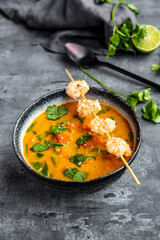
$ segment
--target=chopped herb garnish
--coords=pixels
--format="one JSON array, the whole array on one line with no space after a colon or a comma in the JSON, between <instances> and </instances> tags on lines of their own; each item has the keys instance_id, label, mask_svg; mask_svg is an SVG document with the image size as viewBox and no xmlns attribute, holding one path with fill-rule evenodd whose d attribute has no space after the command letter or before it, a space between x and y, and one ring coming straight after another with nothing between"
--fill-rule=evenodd
<instances>
[{"instance_id":1,"label":"chopped herb garnish","mask_svg":"<svg viewBox=\"0 0 160 240\"><path fill-rule=\"evenodd\" d=\"M54 166L56 166L56 162L54 157L51 157L52 163L53 161Z\"/></svg>"},{"instance_id":2,"label":"chopped herb garnish","mask_svg":"<svg viewBox=\"0 0 160 240\"><path fill-rule=\"evenodd\" d=\"M40 172L40 174L47 177L48 175L48 167L46 163L47 162L45 162Z\"/></svg>"},{"instance_id":3,"label":"chopped herb garnish","mask_svg":"<svg viewBox=\"0 0 160 240\"><path fill-rule=\"evenodd\" d=\"M110 111L110 110L109 106L107 109L106 107L106 111Z\"/></svg>"},{"instance_id":4,"label":"chopped herb garnish","mask_svg":"<svg viewBox=\"0 0 160 240\"><path fill-rule=\"evenodd\" d=\"M129 141L132 142L133 138L133 133L131 132L130 131L128 135L129 137Z\"/></svg>"},{"instance_id":5,"label":"chopped herb garnish","mask_svg":"<svg viewBox=\"0 0 160 240\"><path fill-rule=\"evenodd\" d=\"M51 143L52 146L56 147L57 146L59 147L64 146L68 146L68 144L64 143Z\"/></svg>"},{"instance_id":6,"label":"chopped herb garnish","mask_svg":"<svg viewBox=\"0 0 160 240\"><path fill-rule=\"evenodd\" d=\"M64 175L65 176L69 178L71 180L76 181L80 181L80 182L85 180L86 179L88 174L83 172L80 172L78 169L74 168L67 168L69 169L65 169L63 173Z\"/></svg>"},{"instance_id":7,"label":"chopped herb garnish","mask_svg":"<svg viewBox=\"0 0 160 240\"><path fill-rule=\"evenodd\" d=\"M46 138L49 134L49 132L47 131L45 131L45 136Z\"/></svg>"},{"instance_id":8,"label":"chopped herb garnish","mask_svg":"<svg viewBox=\"0 0 160 240\"><path fill-rule=\"evenodd\" d=\"M85 118L86 117L80 117L77 115L75 115L74 118L77 118L82 124L84 122Z\"/></svg>"},{"instance_id":9,"label":"chopped herb garnish","mask_svg":"<svg viewBox=\"0 0 160 240\"><path fill-rule=\"evenodd\" d=\"M110 119L115 120L113 116L111 116Z\"/></svg>"},{"instance_id":10,"label":"chopped herb garnish","mask_svg":"<svg viewBox=\"0 0 160 240\"><path fill-rule=\"evenodd\" d=\"M36 152L41 152L49 149L49 146L47 144L43 145L41 143L37 143L31 148L30 149L31 151Z\"/></svg>"},{"instance_id":11,"label":"chopped herb garnish","mask_svg":"<svg viewBox=\"0 0 160 240\"><path fill-rule=\"evenodd\" d=\"M49 146L52 145L50 146L56 147L56 146L60 147L65 145L65 146L69 145L65 143L52 143L48 141L45 140L45 144Z\"/></svg>"},{"instance_id":12,"label":"chopped herb garnish","mask_svg":"<svg viewBox=\"0 0 160 240\"><path fill-rule=\"evenodd\" d=\"M28 144L26 144L25 147L26 153L28 153Z\"/></svg>"},{"instance_id":13,"label":"chopped herb garnish","mask_svg":"<svg viewBox=\"0 0 160 240\"><path fill-rule=\"evenodd\" d=\"M87 134L84 135L79 138L76 142L76 143L78 146L82 144L86 144L86 142L92 139L92 136L87 133Z\"/></svg>"},{"instance_id":14,"label":"chopped herb garnish","mask_svg":"<svg viewBox=\"0 0 160 240\"><path fill-rule=\"evenodd\" d=\"M86 179L88 174L87 173L78 171L73 177L73 181L77 181L81 182L85 180Z\"/></svg>"},{"instance_id":15,"label":"chopped herb garnish","mask_svg":"<svg viewBox=\"0 0 160 240\"><path fill-rule=\"evenodd\" d=\"M44 155L45 154L37 153L37 157L40 158L42 158Z\"/></svg>"},{"instance_id":16,"label":"chopped herb garnish","mask_svg":"<svg viewBox=\"0 0 160 240\"><path fill-rule=\"evenodd\" d=\"M77 154L74 156L70 156L70 158L69 158L71 162L75 164L76 166L81 167L81 164L86 160L92 159L96 159L96 157L95 156L91 156L85 157L85 156L81 154Z\"/></svg>"},{"instance_id":17,"label":"chopped herb garnish","mask_svg":"<svg viewBox=\"0 0 160 240\"><path fill-rule=\"evenodd\" d=\"M99 148L95 148L90 151L91 152L98 152L99 150Z\"/></svg>"},{"instance_id":18,"label":"chopped herb garnish","mask_svg":"<svg viewBox=\"0 0 160 240\"><path fill-rule=\"evenodd\" d=\"M43 140L44 139L40 136L42 135L37 135L37 137L39 141Z\"/></svg>"},{"instance_id":19,"label":"chopped herb garnish","mask_svg":"<svg viewBox=\"0 0 160 240\"><path fill-rule=\"evenodd\" d=\"M57 125L61 125L59 126L64 125L70 121L70 119L57 123Z\"/></svg>"},{"instance_id":20,"label":"chopped herb garnish","mask_svg":"<svg viewBox=\"0 0 160 240\"><path fill-rule=\"evenodd\" d=\"M50 132L46 131L40 135L37 135L37 137L39 140L40 141L41 141L46 138L49 134L49 133Z\"/></svg>"},{"instance_id":21,"label":"chopped herb garnish","mask_svg":"<svg viewBox=\"0 0 160 240\"><path fill-rule=\"evenodd\" d=\"M69 129L70 128L68 128L61 126L56 127L56 126L51 125L51 127L50 132L54 134L60 134Z\"/></svg>"},{"instance_id":22,"label":"chopped herb garnish","mask_svg":"<svg viewBox=\"0 0 160 240\"><path fill-rule=\"evenodd\" d=\"M39 162L32 162L33 167L37 170L39 170L41 167L41 163Z\"/></svg>"},{"instance_id":23,"label":"chopped herb garnish","mask_svg":"<svg viewBox=\"0 0 160 240\"><path fill-rule=\"evenodd\" d=\"M37 132L33 131L32 131L34 135L35 134L36 136Z\"/></svg>"},{"instance_id":24,"label":"chopped herb garnish","mask_svg":"<svg viewBox=\"0 0 160 240\"><path fill-rule=\"evenodd\" d=\"M106 150L102 149L101 150L101 154L104 155L108 155L109 154Z\"/></svg>"},{"instance_id":25,"label":"chopped herb garnish","mask_svg":"<svg viewBox=\"0 0 160 240\"><path fill-rule=\"evenodd\" d=\"M54 120L54 121L58 119L64 115L66 115L68 112L68 110L66 106L64 105L62 105L58 107L55 105L51 106L49 106L48 105L47 110L46 112L47 116L46 118L50 120Z\"/></svg>"},{"instance_id":26,"label":"chopped herb garnish","mask_svg":"<svg viewBox=\"0 0 160 240\"><path fill-rule=\"evenodd\" d=\"M50 173L49 175L48 172L48 167L46 163L47 162L32 162L32 164L34 168L35 169L42 175L48 177L46 176L51 177Z\"/></svg>"},{"instance_id":27,"label":"chopped herb garnish","mask_svg":"<svg viewBox=\"0 0 160 240\"><path fill-rule=\"evenodd\" d=\"M33 131L32 130L32 129L35 124L36 123L32 123L28 129L27 128L27 132Z\"/></svg>"},{"instance_id":28,"label":"chopped herb garnish","mask_svg":"<svg viewBox=\"0 0 160 240\"><path fill-rule=\"evenodd\" d=\"M74 168L67 168L69 169L65 169L63 173L64 175L65 176L72 180L73 180L73 176L78 172L78 169Z\"/></svg>"},{"instance_id":29,"label":"chopped herb garnish","mask_svg":"<svg viewBox=\"0 0 160 240\"><path fill-rule=\"evenodd\" d=\"M59 155L60 149L57 145L56 147L55 145L54 150L55 151L57 155Z\"/></svg>"},{"instance_id":30,"label":"chopped herb garnish","mask_svg":"<svg viewBox=\"0 0 160 240\"><path fill-rule=\"evenodd\" d=\"M103 108L96 114L99 115L106 112Z\"/></svg>"}]
</instances>

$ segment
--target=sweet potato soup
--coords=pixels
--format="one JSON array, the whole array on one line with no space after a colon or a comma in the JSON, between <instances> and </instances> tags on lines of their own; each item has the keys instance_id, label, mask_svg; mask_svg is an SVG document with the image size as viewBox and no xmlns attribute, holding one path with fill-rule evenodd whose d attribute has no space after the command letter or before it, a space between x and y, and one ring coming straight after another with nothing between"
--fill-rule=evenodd
<instances>
[{"instance_id":1,"label":"sweet potato soup","mask_svg":"<svg viewBox=\"0 0 160 240\"><path fill-rule=\"evenodd\" d=\"M25 158L33 169L42 175L50 178L69 181L87 181L107 174L119 168L123 165L121 159L107 152L105 142L107 139L107 135L101 136L90 131L90 130L87 124L88 118L87 119L79 117L76 110L77 101L69 102L63 105L59 106L54 105L47 108L47 110L34 119L34 120L26 132L23 141L23 149ZM129 145L132 150L133 146L133 134L130 126L127 120L115 110L107 105L101 104L102 109L98 114L99 118L110 118L116 120L116 127L110 135L111 136L123 138ZM124 157L128 160L130 157Z\"/></svg>"}]
</instances>

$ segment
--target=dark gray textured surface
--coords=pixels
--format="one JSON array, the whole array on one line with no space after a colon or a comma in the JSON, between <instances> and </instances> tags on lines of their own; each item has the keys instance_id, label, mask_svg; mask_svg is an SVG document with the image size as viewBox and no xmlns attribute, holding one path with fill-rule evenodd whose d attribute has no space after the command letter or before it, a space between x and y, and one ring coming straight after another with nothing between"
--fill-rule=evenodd
<instances>
[{"instance_id":1,"label":"dark gray textured surface","mask_svg":"<svg viewBox=\"0 0 160 240\"><path fill-rule=\"evenodd\" d=\"M136 240L145 239L160 240L160 176L159 178L160 166L159 160L160 152L159 144L160 138L160 125L156 125L139 118L142 126L143 141L138 155L131 166L141 181L141 187L137 186L130 175L127 171L115 182L102 190L98 192L90 194L76 194L72 195L65 193L60 193L48 190L39 184L38 180L32 176L24 169L16 158L12 148L12 133L15 122L20 113L33 101L42 95L52 90L65 87L68 80L64 68L67 68L72 73L74 78L84 78L93 86L98 86L98 84L91 80L78 69L68 61L66 57L62 55L52 54L44 51L39 44L49 34L36 31L30 31L21 25L17 25L0 15L0 108L1 112L0 117L0 217L0 239L5 240L11 239L15 240L23 239L28 240L37 239L75 240L86 239L97 240L132 239ZM117 57L110 59L113 63L149 78L158 83L160 79L160 75L150 71L150 65L153 63L158 63L160 59L160 48L155 52L146 56L140 54L136 57L126 55ZM135 90L143 89L144 85L133 80L103 68L89 70L89 71L111 87L125 93ZM143 13L138 17L139 23L151 24L160 29L160 19L159 15L160 1L155 1L144 0L142 1L135 1ZM159 92L153 89L152 94L153 99L160 105ZM138 113L141 115L142 104L138 106Z\"/></svg>"}]
</instances>

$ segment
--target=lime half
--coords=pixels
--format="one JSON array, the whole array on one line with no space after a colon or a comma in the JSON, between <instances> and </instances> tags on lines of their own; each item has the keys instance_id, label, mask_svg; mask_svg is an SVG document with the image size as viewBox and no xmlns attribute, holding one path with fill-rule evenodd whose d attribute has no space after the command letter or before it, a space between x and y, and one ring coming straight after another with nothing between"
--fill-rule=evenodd
<instances>
[{"instance_id":1,"label":"lime half","mask_svg":"<svg viewBox=\"0 0 160 240\"><path fill-rule=\"evenodd\" d=\"M142 25L139 27L145 27L147 32L147 34L145 38L141 40L141 43L137 43L136 38L133 37L132 40L134 45L137 50L143 53L149 53L155 50L159 47L160 43L160 31L156 28L154 26L148 25Z\"/></svg>"}]
</instances>

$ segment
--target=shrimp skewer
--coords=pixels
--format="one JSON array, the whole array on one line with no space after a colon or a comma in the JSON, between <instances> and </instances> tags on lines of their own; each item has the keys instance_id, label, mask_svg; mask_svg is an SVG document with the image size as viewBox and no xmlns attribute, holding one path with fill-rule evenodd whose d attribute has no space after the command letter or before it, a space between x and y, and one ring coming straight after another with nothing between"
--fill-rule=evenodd
<instances>
[{"instance_id":1,"label":"shrimp skewer","mask_svg":"<svg viewBox=\"0 0 160 240\"><path fill-rule=\"evenodd\" d=\"M90 116L94 113L93 112L96 114L97 113L101 110L101 107L98 101L99 100L87 100L87 102L86 104L86 100L82 99L83 100L79 100L78 103L77 107L77 111L79 114L79 115L83 117Z\"/></svg>"},{"instance_id":2,"label":"shrimp skewer","mask_svg":"<svg viewBox=\"0 0 160 240\"><path fill-rule=\"evenodd\" d=\"M67 87L66 90L67 95L72 98L76 99L81 97L81 94L85 94L84 95L88 92L89 88L89 87L88 83L84 80L77 80L70 82Z\"/></svg>"},{"instance_id":3,"label":"shrimp skewer","mask_svg":"<svg viewBox=\"0 0 160 240\"><path fill-rule=\"evenodd\" d=\"M91 127L91 131L97 134L104 135L106 134L107 131L108 133L113 131L115 129L116 125L116 121L113 120L109 118L104 119L97 117L98 118L94 118L89 124L90 129Z\"/></svg>"},{"instance_id":4,"label":"shrimp skewer","mask_svg":"<svg viewBox=\"0 0 160 240\"><path fill-rule=\"evenodd\" d=\"M128 144L124 144L125 141L123 139L119 138L111 138L108 132L106 132L107 135L109 139L108 140L106 146L110 153L115 154L113 155L119 156L131 174L137 184L137 185L141 185L138 179L132 170L123 156L122 153L126 155L130 156L132 152ZM66 71L68 75L72 81L73 83L74 81L74 79L73 78L68 71L67 69ZM81 95L86 102L88 105L89 103L89 102L86 98L82 92ZM109 147L110 145L111 147L110 143L112 143L112 145L114 140L114 149ZM99 119L99 118L96 114L94 110L93 112L94 116ZM117 145L119 145L119 149L118 147ZM116 149L117 147L118 149L118 150Z\"/></svg>"}]
</instances>

